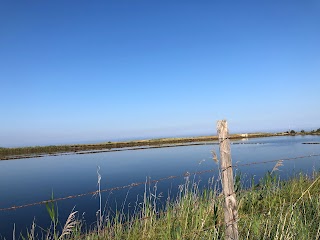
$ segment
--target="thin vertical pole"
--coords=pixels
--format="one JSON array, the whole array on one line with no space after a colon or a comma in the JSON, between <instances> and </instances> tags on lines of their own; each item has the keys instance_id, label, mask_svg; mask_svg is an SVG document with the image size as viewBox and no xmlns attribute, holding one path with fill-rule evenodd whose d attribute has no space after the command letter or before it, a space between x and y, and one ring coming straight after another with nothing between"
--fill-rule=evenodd
<instances>
[{"instance_id":1,"label":"thin vertical pole","mask_svg":"<svg viewBox=\"0 0 320 240\"><path fill-rule=\"evenodd\" d=\"M220 157L221 178L224 197L225 197L224 208L224 215L226 227L225 234L226 235L225 240L239 240L238 233L238 228L237 223L238 217L236 197L234 190L233 174L232 165L230 145L230 141L228 137L229 134L227 122L226 120L219 120L217 123L217 131L219 139Z\"/></svg>"}]
</instances>

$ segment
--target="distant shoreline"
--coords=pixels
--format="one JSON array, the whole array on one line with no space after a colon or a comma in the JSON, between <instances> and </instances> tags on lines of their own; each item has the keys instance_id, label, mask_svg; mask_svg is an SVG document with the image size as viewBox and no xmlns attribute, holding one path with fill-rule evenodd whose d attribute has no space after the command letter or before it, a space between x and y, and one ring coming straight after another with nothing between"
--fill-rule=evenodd
<instances>
[{"instance_id":1,"label":"distant shoreline","mask_svg":"<svg viewBox=\"0 0 320 240\"><path fill-rule=\"evenodd\" d=\"M0 160L10 160L28 158L35 158L47 156L54 156L74 154L84 154L104 152L110 152L130 150L137 150L155 148L159 148L181 146L212 144L218 141L218 136L199 136L197 137L169 138L165 138L142 140L138 140L118 142L108 142L93 144L83 144L65 145L43 146L12 148L0 148ZM229 139L235 140L239 139L248 138L273 137L278 136L312 135L319 135L319 133L299 133L291 134L287 132L283 132L279 133L256 133L234 134L229 134Z\"/></svg>"}]
</instances>

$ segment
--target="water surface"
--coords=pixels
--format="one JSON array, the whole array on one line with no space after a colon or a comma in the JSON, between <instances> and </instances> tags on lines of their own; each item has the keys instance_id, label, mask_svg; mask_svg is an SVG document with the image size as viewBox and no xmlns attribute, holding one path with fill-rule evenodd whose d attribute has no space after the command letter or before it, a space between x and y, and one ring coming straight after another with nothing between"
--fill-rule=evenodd
<instances>
[{"instance_id":1,"label":"water surface","mask_svg":"<svg viewBox=\"0 0 320 240\"><path fill-rule=\"evenodd\" d=\"M137 182L143 182L147 179L157 179L173 175L182 175L187 172L191 172L214 169L213 172L200 175L192 176L192 180L199 182L201 186L207 186L209 178L217 179L218 173L218 166L212 159L212 149L218 154L218 145L197 145L193 146L186 146L115 152L106 152L91 154L52 156L6 161L0 161L0 188L1 192L0 209L50 199L53 192L55 198L93 191L97 190L97 169L99 165L101 177L101 189L126 185ZM241 164L266 161L315 154L320 154L320 145L313 145L301 144L305 142L320 142L320 136L286 136L284 137L275 137L251 139L242 141L234 141L231 147L233 164ZM33 220L39 225L45 228L49 222L49 216L44 205L39 205L12 211L0 211L0 233L8 239L12 239L12 232L14 224L17 232L30 228ZM92 223L96 219L95 214L99 207L99 201L97 197L87 196L58 202L59 217L62 225L73 207L82 214L88 223ZM134 208L136 202L141 202L144 189L143 185L138 187L105 193L103 195L103 201L109 209L121 208L124 202L124 209L129 210ZM320 170L320 157L313 157L290 161L285 161L279 172L282 179L287 178L296 173L302 172L310 174L314 169ZM239 167L233 170L241 173L249 178L253 176L257 180L269 170L270 172L276 163L269 163ZM174 194L177 190L178 186L186 180L182 177L176 179L159 182L156 187L159 194L161 191L164 199L168 193Z\"/></svg>"}]
</instances>

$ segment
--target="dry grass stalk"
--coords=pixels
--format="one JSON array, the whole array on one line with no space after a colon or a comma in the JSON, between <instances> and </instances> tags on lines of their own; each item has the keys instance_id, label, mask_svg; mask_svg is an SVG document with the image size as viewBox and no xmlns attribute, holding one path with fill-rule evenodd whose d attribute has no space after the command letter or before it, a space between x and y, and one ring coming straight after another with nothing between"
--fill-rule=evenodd
<instances>
[{"instance_id":1,"label":"dry grass stalk","mask_svg":"<svg viewBox=\"0 0 320 240\"><path fill-rule=\"evenodd\" d=\"M271 174L276 171L279 171L279 167L283 166L283 160L279 160L275 165L272 170L271 173Z\"/></svg>"},{"instance_id":2,"label":"dry grass stalk","mask_svg":"<svg viewBox=\"0 0 320 240\"><path fill-rule=\"evenodd\" d=\"M35 226L36 228L35 220L34 220L31 227L30 234L28 237L29 240L34 240L35 238Z\"/></svg>"},{"instance_id":3,"label":"dry grass stalk","mask_svg":"<svg viewBox=\"0 0 320 240\"><path fill-rule=\"evenodd\" d=\"M12 238L13 237L12 239L15 240L16 239L15 236L15 225L14 223L13 234Z\"/></svg>"},{"instance_id":4,"label":"dry grass stalk","mask_svg":"<svg viewBox=\"0 0 320 240\"><path fill-rule=\"evenodd\" d=\"M64 226L62 233L59 238L59 239L63 239L64 236L70 235L75 227L78 223L78 222L75 217L75 216L77 212L72 210L72 211L69 216Z\"/></svg>"},{"instance_id":5,"label":"dry grass stalk","mask_svg":"<svg viewBox=\"0 0 320 240\"><path fill-rule=\"evenodd\" d=\"M212 151L211 151L214 162L218 163L218 160L217 155L213 149Z\"/></svg>"}]
</instances>

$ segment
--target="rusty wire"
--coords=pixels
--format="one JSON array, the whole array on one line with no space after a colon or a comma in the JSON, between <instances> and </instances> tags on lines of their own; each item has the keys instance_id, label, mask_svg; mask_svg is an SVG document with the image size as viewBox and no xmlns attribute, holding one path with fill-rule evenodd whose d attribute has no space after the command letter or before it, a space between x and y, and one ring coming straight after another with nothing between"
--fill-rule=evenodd
<instances>
[{"instance_id":1,"label":"rusty wire","mask_svg":"<svg viewBox=\"0 0 320 240\"><path fill-rule=\"evenodd\" d=\"M76 198L85 196L98 194L100 192L110 192L139 186L141 185L157 183L162 181L184 177L187 177L191 175L199 175L211 172L212 172L216 169L211 169L207 170L194 172L191 173L187 172L181 175L171 176L166 177L154 180L149 180L142 182L130 183L132 184L122 186L105 189L99 191L99 190L94 191L80 194L72 195L64 197L46 200L22 205L9 207L7 208L1 208L0 211L5 211L14 210L22 208L45 204L64 200Z\"/></svg>"},{"instance_id":2,"label":"rusty wire","mask_svg":"<svg viewBox=\"0 0 320 240\"><path fill-rule=\"evenodd\" d=\"M3 211L8 211L23 208L50 203L65 200L72 199L85 196L98 194L100 192L110 192L125 189L131 188L147 184L151 184L156 183L167 180L180 178L185 177L192 175L199 175L215 171L216 169L208 169L210 170L206 170L194 172L189 173L189 172L180 175L170 176L154 180L149 180L142 182L130 183L132 184L122 186L104 189L99 191L99 190L94 191L90 192L63 197L36 202L17 206L13 206L5 208L0 208L0 212ZM252 165L264 164L268 163L277 162L281 160L284 161L288 161L306 158L315 157L319 157L320 155L320 154L310 154L312 155L301 156L289 158L285 158L274 160L270 160L259 162L254 162L242 164L238 164L230 166L231 167L247 166Z\"/></svg>"},{"instance_id":3,"label":"rusty wire","mask_svg":"<svg viewBox=\"0 0 320 240\"><path fill-rule=\"evenodd\" d=\"M253 162L242 164L231 165L233 166L231 167L247 166L251 165L264 164L276 162L281 161L279 160L286 161L290 161L300 159L312 157L319 157L320 155L320 154L313 154L309 155L302 156L287 158L283 158L275 160L270 160L257 162Z\"/></svg>"}]
</instances>

